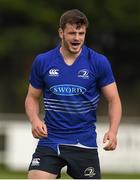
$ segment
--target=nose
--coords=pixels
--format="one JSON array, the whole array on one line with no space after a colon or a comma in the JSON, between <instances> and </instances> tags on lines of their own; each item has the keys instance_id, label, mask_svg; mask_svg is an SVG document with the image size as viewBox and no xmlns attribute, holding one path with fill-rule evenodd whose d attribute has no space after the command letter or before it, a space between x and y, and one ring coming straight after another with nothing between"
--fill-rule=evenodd
<instances>
[{"instance_id":1,"label":"nose","mask_svg":"<svg viewBox=\"0 0 140 180\"><path fill-rule=\"evenodd\" d=\"M74 37L74 40L79 40L79 34L77 32Z\"/></svg>"}]
</instances>

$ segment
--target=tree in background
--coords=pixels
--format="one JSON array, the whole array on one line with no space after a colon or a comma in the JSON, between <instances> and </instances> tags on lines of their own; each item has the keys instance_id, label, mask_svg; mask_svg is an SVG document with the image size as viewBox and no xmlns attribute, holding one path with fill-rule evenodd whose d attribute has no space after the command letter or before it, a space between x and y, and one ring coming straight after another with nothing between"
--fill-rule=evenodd
<instances>
[{"instance_id":1,"label":"tree in background","mask_svg":"<svg viewBox=\"0 0 140 180\"><path fill-rule=\"evenodd\" d=\"M1 81L0 91L1 95L0 112L24 112L23 105L28 83L27 82L29 73L33 59L39 53L45 52L58 44L59 42L57 31L59 23L59 16L65 11L72 8L77 8L86 13L90 23L87 38L87 44L94 49L107 55L110 60L114 70L115 74L120 85L120 89L125 103L127 104L128 110L126 113L135 114L139 114L139 111L137 107L138 99L137 97L140 96L140 91L139 54L139 39L138 39L140 32L140 0L114 0L116 1L108 0L85 0L87 1L75 0L68 1L64 0L15 0L0 0L0 26L1 24L0 33L0 83ZM128 97L129 97L129 101L127 102ZM132 109L132 104L134 105Z\"/></svg>"}]
</instances>

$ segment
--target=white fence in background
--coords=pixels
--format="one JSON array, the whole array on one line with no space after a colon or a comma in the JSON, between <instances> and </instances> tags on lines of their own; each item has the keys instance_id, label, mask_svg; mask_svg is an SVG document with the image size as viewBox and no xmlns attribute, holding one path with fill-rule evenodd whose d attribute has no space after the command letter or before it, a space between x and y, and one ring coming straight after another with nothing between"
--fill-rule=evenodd
<instances>
[{"instance_id":1,"label":"white fence in background","mask_svg":"<svg viewBox=\"0 0 140 180\"><path fill-rule=\"evenodd\" d=\"M119 130L118 139L118 148L114 151L104 151L103 148L102 139L104 135L104 134L107 130L107 121L105 117L100 117L97 119L104 118L105 118L106 123L97 123L97 127L98 141L100 161L102 171L107 172L134 172L139 173L140 171L140 122L139 124L137 123L133 124L133 116L132 119L131 123L122 123ZM25 121L20 121L20 116L18 116L18 118L14 120L9 121L5 121L2 119L0 119L0 136L3 135L5 136L5 149L4 151L0 151L0 163L4 163L5 164L10 168L14 170L27 170L29 164L31 159L31 157L37 143L37 140L32 137L31 132L31 128L30 124L27 120Z\"/></svg>"}]
</instances>

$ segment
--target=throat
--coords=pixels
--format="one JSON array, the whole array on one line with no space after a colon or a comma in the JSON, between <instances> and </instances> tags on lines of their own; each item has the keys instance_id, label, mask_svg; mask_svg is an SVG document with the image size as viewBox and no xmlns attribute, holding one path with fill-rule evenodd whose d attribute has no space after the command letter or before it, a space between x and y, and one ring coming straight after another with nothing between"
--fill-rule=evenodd
<instances>
[{"instance_id":1,"label":"throat","mask_svg":"<svg viewBox=\"0 0 140 180\"><path fill-rule=\"evenodd\" d=\"M67 58L65 59L64 57L64 62L68 65L70 66L71 65L75 62L76 58L75 59Z\"/></svg>"},{"instance_id":2,"label":"throat","mask_svg":"<svg viewBox=\"0 0 140 180\"><path fill-rule=\"evenodd\" d=\"M81 51L80 52L76 54L70 53L62 49L62 46L60 49L60 52L63 58L65 63L70 66L71 65L75 62Z\"/></svg>"}]
</instances>

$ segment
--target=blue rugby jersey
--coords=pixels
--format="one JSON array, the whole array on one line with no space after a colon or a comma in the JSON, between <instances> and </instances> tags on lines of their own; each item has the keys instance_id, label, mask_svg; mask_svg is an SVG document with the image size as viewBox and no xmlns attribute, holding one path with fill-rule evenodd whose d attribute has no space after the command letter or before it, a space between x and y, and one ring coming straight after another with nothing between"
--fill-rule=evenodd
<instances>
[{"instance_id":1,"label":"blue rugby jersey","mask_svg":"<svg viewBox=\"0 0 140 180\"><path fill-rule=\"evenodd\" d=\"M38 55L33 63L31 72L30 77L30 83L33 87L38 89L42 89L43 93L45 111L45 115L44 119L48 129L48 137L40 139L38 145L48 146L56 150L59 144L81 144L87 147L95 148L97 147L96 138L96 129L95 125L96 119L96 111L100 96L100 91L101 87L105 86L114 82L114 77L111 68L110 64L106 57L100 54L85 46L83 46L81 53L72 65L67 65L64 60L60 52L60 45L54 49L45 53Z\"/></svg>"}]
</instances>

